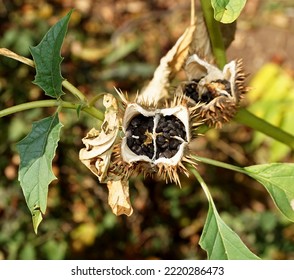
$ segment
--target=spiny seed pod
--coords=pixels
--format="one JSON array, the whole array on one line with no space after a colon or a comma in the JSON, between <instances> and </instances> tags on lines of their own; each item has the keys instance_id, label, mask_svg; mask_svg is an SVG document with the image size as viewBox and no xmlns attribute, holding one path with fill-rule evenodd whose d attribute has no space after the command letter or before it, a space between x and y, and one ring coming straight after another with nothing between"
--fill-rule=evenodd
<instances>
[{"instance_id":1,"label":"spiny seed pod","mask_svg":"<svg viewBox=\"0 0 294 280\"><path fill-rule=\"evenodd\" d=\"M200 103L200 115L207 125L219 128L222 124L230 121L234 116L237 110L241 98L246 91L244 84L245 76L241 60L233 61L225 65L222 71L213 65L201 59L195 54L187 59L186 65L185 69L188 77L188 81L181 84L177 89L176 94L184 94L188 99L190 103L194 105Z\"/></svg>"},{"instance_id":2,"label":"spiny seed pod","mask_svg":"<svg viewBox=\"0 0 294 280\"><path fill-rule=\"evenodd\" d=\"M160 108L150 104L147 106L143 103L139 104L136 102L128 102L122 94L120 93L125 106L122 123L122 129L124 133L124 137L114 150L115 152L114 168L123 172L128 176L138 173L142 173L146 176L158 175L163 178L180 184L178 173L180 171L188 175L188 172L182 162L185 161L190 163L188 156L189 152L188 145L195 134L195 131L200 124L196 119L198 115L196 112L198 107L189 108L186 101L183 97L177 97L171 102ZM190 125L191 117L196 125L192 127Z\"/></svg>"}]
</instances>

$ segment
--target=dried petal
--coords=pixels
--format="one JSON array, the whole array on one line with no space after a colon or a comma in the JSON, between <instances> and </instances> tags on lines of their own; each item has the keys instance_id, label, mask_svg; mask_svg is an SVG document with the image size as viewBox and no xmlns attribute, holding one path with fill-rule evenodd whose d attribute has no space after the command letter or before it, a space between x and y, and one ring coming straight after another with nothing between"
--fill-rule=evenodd
<instances>
[{"instance_id":1,"label":"dried petal","mask_svg":"<svg viewBox=\"0 0 294 280\"><path fill-rule=\"evenodd\" d=\"M107 182L107 186L109 191L108 200L108 202L111 207L114 214L118 216L124 214L128 216L132 215L133 211L133 209L130 202L129 191L129 182L126 180L121 180L119 181L111 181Z\"/></svg>"}]
</instances>

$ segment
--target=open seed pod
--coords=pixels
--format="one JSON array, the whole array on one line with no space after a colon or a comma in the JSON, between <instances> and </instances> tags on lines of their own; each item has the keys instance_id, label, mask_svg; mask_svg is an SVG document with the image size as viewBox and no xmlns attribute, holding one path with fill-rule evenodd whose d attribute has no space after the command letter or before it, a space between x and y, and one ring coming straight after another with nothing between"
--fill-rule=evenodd
<instances>
[{"instance_id":1,"label":"open seed pod","mask_svg":"<svg viewBox=\"0 0 294 280\"><path fill-rule=\"evenodd\" d=\"M195 54L194 54L187 59L185 70L188 78L188 81L181 84L177 89L176 94L184 94L192 105L199 103L201 104L200 111L200 115L208 126L221 127L222 124L231 120L235 114L241 98L246 90L244 86L245 74L244 74L241 60L231 62L225 65L222 71L215 66L201 59Z\"/></svg>"},{"instance_id":2,"label":"open seed pod","mask_svg":"<svg viewBox=\"0 0 294 280\"><path fill-rule=\"evenodd\" d=\"M198 123L195 119L197 116L196 112L197 108L191 108L187 107L186 100L182 97L175 98L172 102L166 103L164 107L158 108L134 102L129 102L122 98L126 103L122 122L122 127L124 136L116 149L116 166L122 166L127 177L136 173L140 173L146 176L158 175L166 180L173 181L179 184L178 170L188 175L188 173L182 162L189 161L187 156L189 152L188 146L195 131L195 127L190 127L191 119L194 119L194 123Z\"/></svg>"}]
</instances>

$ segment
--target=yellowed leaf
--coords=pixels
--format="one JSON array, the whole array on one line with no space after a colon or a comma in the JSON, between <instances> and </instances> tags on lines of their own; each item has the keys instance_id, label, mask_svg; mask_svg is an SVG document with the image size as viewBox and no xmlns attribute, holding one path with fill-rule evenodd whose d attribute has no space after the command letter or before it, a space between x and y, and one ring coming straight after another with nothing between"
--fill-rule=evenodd
<instances>
[{"instance_id":1,"label":"yellowed leaf","mask_svg":"<svg viewBox=\"0 0 294 280\"><path fill-rule=\"evenodd\" d=\"M114 214L118 216L123 214L129 216L133 213L133 209L130 202L129 191L129 182L126 180L121 180L119 181L111 181L107 182L107 186L109 191L108 202L111 207Z\"/></svg>"}]
</instances>

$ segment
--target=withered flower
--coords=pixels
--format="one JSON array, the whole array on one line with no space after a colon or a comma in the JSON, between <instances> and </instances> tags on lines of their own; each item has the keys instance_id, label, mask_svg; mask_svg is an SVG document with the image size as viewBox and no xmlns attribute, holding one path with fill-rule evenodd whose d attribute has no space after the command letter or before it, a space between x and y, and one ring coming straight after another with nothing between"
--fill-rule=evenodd
<instances>
[{"instance_id":1,"label":"withered flower","mask_svg":"<svg viewBox=\"0 0 294 280\"><path fill-rule=\"evenodd\" d=\"M221 127L223 123L229 122L234 116L237 110L240 101L246 91L244 84L245 76L241 60L232 61L224 66L223 70L218 69L217 67L199 58L197 54L192 54L187 60L185 70L188 78L188 82L183 82L177 89L176 94L184 94L193 105L201 102L200 115L207 125L219 128Z\"/></svg>"},{"instance_id":2,"label":"withered flower","mask_svg":"<svg viewBox=\"0 0 294 280\"><path fill-rule=\"evenodd\" d=\"M113 149L117 141L121 124L121 120L118 115L118 107L116 99L110 94L104 95L103 104L106 109L105 114L105 118L100 131L93 128L90 131L82 140L86 147L80 150L79 158L98 178L101 183L106 183L109 190L108 202L115 214L118 215L124 214L130 216L133 211L130 201L129 194L129 185L128 180L118 173L111 173L110 168L112 159Z\"/></svg>"}]
</instances>

